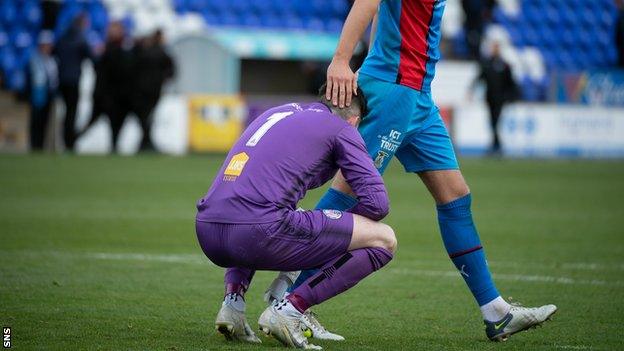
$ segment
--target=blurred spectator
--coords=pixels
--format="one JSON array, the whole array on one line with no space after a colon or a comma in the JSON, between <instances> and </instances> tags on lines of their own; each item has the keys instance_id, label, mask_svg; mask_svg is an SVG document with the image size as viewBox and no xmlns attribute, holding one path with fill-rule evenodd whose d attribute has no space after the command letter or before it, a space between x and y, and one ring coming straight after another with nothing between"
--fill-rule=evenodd
<instances>
[{"instance_id":1,"label":"blurred spectator","mask_svg":"<svg viewBox=\"0 0 624 351\"><path fill-rule=\"evenodd\" d=\"M163 85L167 79L171 78L174 74L174 68L173 61L164 48L162 31L158 30L154 34L143 39L135 47L135 75L133 105L133 109L139 119L143 133L142 140L140 146L140 150L153 150L154 148L151 138L152 114L160 98Z\"/></svg>"},{"instance_id":2,"label":"blurred spectator","mask_svg":"<svg viewBox=\"0 0 624 351\"><path fill-rule=\"evenodd\" d=\"M483 0L462 0L462 5L465 15L464 29L470 58L474 59L478 59L480 55L480 48L481 38L483 31L483 26L484 28L482 13L483 15Z\"/></svg>"},{"instance_id":3,"label":"blurred spectator","mask_svg":"<svg viewBox=\"0 0 624 351\"><path fill-rule=\"evenodd\" d=\"M302 74L306 77L307 84L306 89L306 93L312 95L316 93L317 94L320 87L325 83L326 79L326 71L329 63L325 62L313 61L303 61L301 65Z\"/></svg>"},{"instance_id":4,"label":"blurred spectator","mask_svg":"<svg viewBox=\"0 0 624 351\"><path fill-rule=\"evenodd\" d=\"M66 108L64 122L63 134L65 146L68 150L73 150L77 136L75 126L76 113L79 96L79 83L82 71L82 64L85 59L91 58L91 52L84 32L87 24L87 20L85 14L80 14L74 20L70 28L60 37L55 48L54 53L58 60L59 68L59 81L60 92Z\"/></svg>"},{"instance_id":5,"label":"blurred spectator","mask_svg":"<svg viewBox=\"0 0 624 351\"><path fill-rule=\"evenodd\" d=\"M57 63L52 55L53 43L53 36L52 32L47 30L40 33L38 41L38 48L31 56L28 68L28 90L30 109L30 144L32 150L42 150L49 120L50 108L54 99L58 86L59 79Z\"/></svg>"},{"instance_id":6,"label":"blurred spectator","mask_svg":"<svg viewBox=\"0 0 624 351\"><path fill-rule=\"evenodd\" d=\"M480 59L480 47L483 33L486 22L490 20L491 14L496 4L496 0L462 0L462 5L465 15L464 28L469 56L472 59Z\"/></svg>"},{"instance_id":7,"label":"blurred spectator","mask_svg":"<svg viewBox=\"0 0 624 351\"><path fill-rule=\"evenodd\" d=\"M133 93L134 59L131 46L126 39L124 27L121 22L113 22L109 25L104 53L95 63L96 81L93 96L93 108L90 120L81 134L85 132L97 119L103 113L109 118L111 127L111 143L113 152L117 150L118 137L127 115L132 110L131 97Z\"/></svg>"},{"instance_id":8,"label":"blurred spectator","mask_svg":"<svg viewBox=\"0 0 624 351\"><path fill-rule=\"evenodd\" d=\"M480 73L475 82L482 81L486 84L486 102L489 108L491 125L494 138L491 152L494 154L500 152L500 141L498 133L498 124L501 113L505 103L516 99L518 94L518 90L513 78L511 68L503 59L500 54L500 47L499 43L494 43L492 47L492 53L490 57L481 62Z\"/></svg>"},{"instance_id":9,"label":"blurred spectator","mask_svg":"<svg viewBox=\"0 0 624 351\"><path fill-rule=\"evenodd\" d=\"M616 5L618 9L617 19L616 26L616 43L618 55L618 66L624 68L624 0L616 0Z\"/></svg>"}]
</instances>

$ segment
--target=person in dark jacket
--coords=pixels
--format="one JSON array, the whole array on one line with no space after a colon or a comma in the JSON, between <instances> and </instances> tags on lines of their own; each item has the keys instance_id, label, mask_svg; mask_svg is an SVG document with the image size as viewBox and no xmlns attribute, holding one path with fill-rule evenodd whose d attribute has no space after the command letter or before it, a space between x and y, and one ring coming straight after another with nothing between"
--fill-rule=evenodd
<instances>
[{"instance_id":1,"label":"person in dark jacket","mask_svg":"<svg viewBox=\"0 0 624 351\"><path fill-rule=\"evenodd\" d=\"M64 121L63 136L66 149L72 151L77 137L75 126L76 113L79 96L79 84L82 71L82 64L85 59L92 59L92 54L86 39L84 31L86 24L86 16L83 14L77 16L71 26L59 39L54 50L54 54L57 58L59 66L59 89L66 108Z\"/></svg>"},{"instance_id":2,"label":"person in dark jacket","mask_svg":"<svg viewBox=\"0 0 624 351\"><path fill-rule=\"evenodd\" d=\"M82 134L103 114L109 118L111 129L111 143L112 151L116 152L119 134L124 123L126 117L132 110L132 99L134 87L135 61L133 50L126 38L122 22L113 22L109 25L104 52L95 64L96 80L93 96L93 106L91 118Z\"/></svg>"},{"instance_id":3,"label":"person in dark jacket","mask_svg":"<svg viewBox=\"0 0 624 351\"><path fill-rule=\"evenodd\" d=\"M616 0L617 14L617 18L615 27L616 31L615 35L616 45L618 56L618 65L620 68L624 68L624 0Z\"/></svg>"},{"instance_id":4,"label":"person in dark jacket","mask_svg":"<svg viewBox=\"0 0 624 351\"><path fill-rule=\"evenodd\" d=\"M51 106L53 102L58 86L58 69L56 61L52 55L53 41L53 34L49 31L42 31L39 36L38 43L38 49L31 56L28 68L28 90L30 109L30 142L31 150L42 150L49 120Z\"/></svg>"},{"instance_id":5,"label":"person in dark jacket","mask_svg":"<svg viewBox=\"0 0 624 351\"><path fill-rule=\"evenodd\" d=\"M139 44L135 46L135 72L134 93L133 102L134 110L140 122L143 134L140 146L140 150L153 150L154 148L150 135L152 123L152 115L161 95L162 88L167 79L171 78L174 74L174 68L173 61L164 48L162 31L158 30L152 35L141 40Z\"/></svg>"},{"instance_id":6,"label":"person in dark jacket","mask_svg":"<svg viewBox=\"0 0 624 351\"><path fill-rule=\"evenodd\" d=\"M490 57L481 62L481 71L475 82L482 81L486 84L486 102L489 108L491 125L494 137L491 151L493 154L500 152L500 140L498 132L498 124L501 113L505 103L514 100L517 96L517 87L513 78L511 68L503 59L500 54L500 44L494 43L492 47L492 53Z\"/></svg>"}]
</instances>

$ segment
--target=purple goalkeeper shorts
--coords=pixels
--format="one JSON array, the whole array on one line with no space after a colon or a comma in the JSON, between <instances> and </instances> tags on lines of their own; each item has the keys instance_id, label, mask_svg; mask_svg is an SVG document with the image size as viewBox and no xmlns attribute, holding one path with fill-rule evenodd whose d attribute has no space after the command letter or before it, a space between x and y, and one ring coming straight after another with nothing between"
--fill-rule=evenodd
<instances>
[{"instance_id":1,"label":"purple goalkeeper shorts","mask_svg":"<svg viewBox=\"0 0 624 351\"><path fill-rule=\"evenodd\" d=\"M291 211L283 220L264 224L231 224L196 221L196 232L201 247L206 256L215 264L222 267L238 267L259 270L270 270L291 271L316 268L348 251L353 229L353 215L347 212L332 210L315 210L313 211Z\"/></svg>"}]
</instances>

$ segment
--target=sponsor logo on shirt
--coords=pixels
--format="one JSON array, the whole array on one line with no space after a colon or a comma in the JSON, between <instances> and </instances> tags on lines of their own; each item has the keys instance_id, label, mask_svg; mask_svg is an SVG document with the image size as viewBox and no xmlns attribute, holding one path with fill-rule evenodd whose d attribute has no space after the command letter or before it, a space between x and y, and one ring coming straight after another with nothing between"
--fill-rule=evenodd
<instances>
[{"instance_id":1,"label":"sponsor logo on shirt","mask_svg":"<svg viewBox=\"0 0 624 351\"><path fill-rule=\"evenodd\" d=\"M335 220L339 219L341 218L343 214L342 211L329 209L326 209L322 210L323 214L330 219Z\"/></svg>"},{"instance_id":2,"label":"sponsor logo on shirt","mask_svg":"<svg viewBox=\"0 0 624 351\"><path fill-rule=\"evenodd\" d=\"M249 159L249 157L244 151L233 156L230 161L224 172L223 181L234 181L239 176L240 176L246 164Z\"/></svg>"},{"instance_id":3,"label":"sponsor logo on shirt","mask_svg":"<svg viewBox=\"0 0 624 351\"><path fill-rule=\"evenodd\" d=\"M381 140L381 149L392 153L396 152L396 151L401 143L400 137L402 133L392 129L388 135L378 136Z\"/></svg>"}]
</instances>

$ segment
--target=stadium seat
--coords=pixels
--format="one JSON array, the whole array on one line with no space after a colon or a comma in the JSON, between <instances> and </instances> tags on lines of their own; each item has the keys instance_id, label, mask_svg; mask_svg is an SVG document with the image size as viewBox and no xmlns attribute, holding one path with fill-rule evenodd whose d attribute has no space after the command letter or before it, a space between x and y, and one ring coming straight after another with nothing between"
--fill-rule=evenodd
<instances>
[{"instance_id":1,"label":"stadium seat","mask_svg":"<svg viewBox=\"0 0 624 351\"><path fill-rule=\"evenodd\" d=\"M311 31L324 31L325 27L324 23L320 18L316 17L310 17L305 20L305 29Z\"/></svg>"},{"instance_id":2,"label":"stadium seat","mask_svg":"<svg viewBox=\"0 0 624 351\"><path fill-rule=\"evenodd\" d=\"M310 0L306 1L292 0L268 0L264 1L244 0L231 1L213 0L171 0L171 5L174 11L181 15L189 11L201 14L206 23L213 26L226 26L263 27L273 29L291 29L315 31L339 32L350 7L346 0Z\"/></svg>"},{"instance_id":3,"label":"stadium seat","mask_svg":"<svg viewBox=\"0 0 624 351\"><path fill-rule=\"evenodd\" d=\"M242 22L239 16L237 16L232 13L225 13L220 15L220 21L221 25L226 26L238 26L242 24Z\"/></svg>"},{"instance_id":4,"label":"stadium seat","mask_svg":"<svg viewBox=\"0 0 624 351\"><path fill-rule=\"evenodd\" d=\"M338 33L341 32L343 24L343 20L336 18L332 18L326 22L326 31L334 33Z\"/></svg>"},{"instance_id":5,"label":"stadium seat","mask_svg":"<svg viewBox=\"0 0 624 351\"><path fill-rule=\"evenodd\" d=\"M6 27L12 25L17 19L17 2L13 0L2 0L0 3L0 22Z\"/></svg>"},{"instance_id":6,"label":"stadium seat","mask_svg":"<svg viewBox=\"0 0 624 351\"><path fill-rule=\"evenodd\" d=\"M505 11L499 6L494 12L493 17L497 25L502 26L508 34L511 42L520 53L528 48L536 48L542 58L542 64L549 71L577 71L614 65L617 59L613 37L616 11L613 1L609 0L525 0L520 2L519 13L513 14ZM520 82L524 98L532 101L545 97L545 77L537 80L535 76L528 77L524 71Z\"/></svg>"},{"instance_id":7,"label":"stadium seat","mask_svg":"<svg viewBox=\"0 0 624 351\"><path fill-rule=\"evenodd\" d=\"M202 16L204 20L208 25L212 26L216 26L221 25L220 18L220 17L216 15L212 12L208 10L204 10L202 13Z\"/></svg>"},{"instance_id":8,"label":"stadium seat","mask_svg":"<svg viewBox=\"0 0 624 351\"><path fill-rule=\"evenodd\" d=\"M102 34L105 33L108 23L108 15L106 10L102 4L95 2L89 6L89 14L92 28Z\"/></svg>"},{"instance_id":9,"label":"stadium seat","mask_svg":"<svg viewBox=\"0 0 624 351\"><path fill-rule=\"evenodd\" d=\"M7 46L9 45L9 37L5 30L0 29L0 50L1 50Z\"/></svg>"},{"instance_id":10,"label":"stadium seat","mask_svg":"<svg viewBox=\"0 0 624 351\"><path fill-rule=\"evenodd\" d=\"M263 25L264 26L268 28L278 28L283 25L283 21L280 17L270 14L272 15L268 15L261 17L261 21Z\"/></svg>"},{"instance_id":11,"label":"stadium seat","mask_svg":"<svg viewBox=\"0 0 624 351\"><path fill-rule=\"evenodd\" d=\"M286 28L295 29L301 29L303 26L303 20L300 18L295 14L291 15L293 16L288 16L285 22Z\"/></svg>"},{"instance_id":12,"label":"stadium seat","mask_svg":"<svg viewBox=\"0 0 624 351\"><path fill-rule=\"evenodd\" d=\"M23 92L26 86L26 76L24 70L14 70L8 72L7 77L8 88L13 91L18 92Z\"/></svg>"},{"instance_id":13,"label":"stadium seat","mask_svg":"<svg viewBox=\"0 0 624 351\"><path fill-rule=\"evenodd\" d=\"M13 49L12 49L8 47L1 50L0 51L0 66L4 72L14 71L17 67L17 58L15 53Z\"/></svg>"},{"instance_id":14,"label":"stadium seat","mask_svg":"<svg viewBox=\"0 0 624 351\"><path fill-rule=\"evenodd\" d=\"M36 29L40 26L42 19L42 11L39 2L31 0L27 0L22 3L20 10L20 15L19 13L20 18L24 19L24 22L29 28Z\"/></svg>"},{"instance_id":15,"label":"stadium seat","mask_svg":"<svg viewBox=\"0 0 624 351\"><path fill-rule=\"evenodd\" d=\"M247 27L257 28L262 26L261 18L253 14L249 14L243 17L243 25Z\"/></svg>"}]
</instances>

